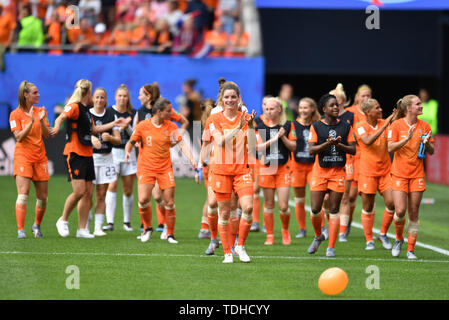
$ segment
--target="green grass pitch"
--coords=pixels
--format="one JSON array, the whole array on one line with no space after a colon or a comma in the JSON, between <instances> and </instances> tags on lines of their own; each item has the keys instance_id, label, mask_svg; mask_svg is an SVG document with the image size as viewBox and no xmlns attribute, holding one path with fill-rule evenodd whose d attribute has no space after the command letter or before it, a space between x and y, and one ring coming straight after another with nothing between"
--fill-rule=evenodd
<instances>
[{"instance_id":1,"label":"green grass pitch","mask_svg":"<svg viewBox=\"0 0 449 320\"><path fill-rule=\"evenodd\" d=\"M0 177L0 200L2 217L0 227L0 299L77 299L226 300L268 300L339 299L357 300L386 299L449 299L449 256L423 247L415 248L419 261L407 261L405 257L406 243L400 258L393 258L390 252L383 249L377 240L375 251L366 251L362 230L353 226L347 243L336 243L336 258L325 258L326 241L314 255L307 254L307 249L312 240L313 230L307 218L307 239L294 239L298 229L294 213L289 224L293 242L289 247L281 244L279 213L275 213L275 246L264 246L265 233L250 233L246 246L252 261L248 264L240 263L237 258L231 266L222 264L223 254L221 246L214 256L206 256L204 252L210 240L198 239L202 208L205 198L205 187L196 185L192 179L177 179L175 200L177 213L175 235L180 244L174 245L159 239L159 233L154 233L150 242L142 243L136 238L140 231L126 232L121 229L122 218L121 197L117 197L116 230L101 238L76 239L77 214L75 209L70 218L70 238L60 238L54 225L61 213L65 199L71 191L71 186L62 175L50 179L48 208L42 224L43 239L34 239L30 230L34 219L35 190L30 193L26 226L27 239L18 240L14 209L17 194L14 179L10 177ZM425 197L435 198L435 204L421 205L419 242L449 251L449 187L429 184ZM345 291L334 297L327 296L320 292L317 286L318 277L326 269L335 266L343 269L348 273L349 282ZM376 219L375 228L380 228L381 216L383 212L382 199L378 198L376 202ZM79 289L70 289L74 274L70 266L75 266L79 272ZM133 211L132 225L137 230L140 223L136 202ZM353 221L360 222L360 199L358 199ZM373 276L378 276L378 286L370 289L368 284L374 284ZM376 266L379 273L369 273L370 266ZM156 224L156 215L153 209L153 224ZM388 232L394 233L393 224Z\"/></svg>"}]
</instances>

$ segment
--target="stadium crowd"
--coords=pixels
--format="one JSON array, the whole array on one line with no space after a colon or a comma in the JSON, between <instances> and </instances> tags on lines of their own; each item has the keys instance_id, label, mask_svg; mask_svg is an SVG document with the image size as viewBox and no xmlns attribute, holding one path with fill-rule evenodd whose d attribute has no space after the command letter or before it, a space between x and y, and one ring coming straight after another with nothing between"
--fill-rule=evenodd
<instances>
[{"instance_id":1,"label":"stadium crowd","mask_svg":"<svg viewBox=\"0 0 449 320\"><path fill-rule=\"evenodd\" d=\"M198 52L204 52L213 57L233 57L244 56L249 42L249 36L243 25L240 0L78 0L1 0L0 5L0 46L3 51L13 45L19 52L46 48L52 54L61 54L65 51L110 54L135 54L139 52L149 52L163 54L179 54L194 55Z\"/></svg>"}]
</instances>

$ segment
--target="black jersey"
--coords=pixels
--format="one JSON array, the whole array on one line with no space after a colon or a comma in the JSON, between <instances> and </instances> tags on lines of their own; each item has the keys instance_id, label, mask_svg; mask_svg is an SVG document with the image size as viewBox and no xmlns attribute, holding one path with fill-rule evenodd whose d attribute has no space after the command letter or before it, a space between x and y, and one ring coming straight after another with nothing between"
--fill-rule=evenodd
<instances>
[{"instance_id":1,"label":"black jersey","mask_svg":"<svg viewBox=\"0 0 449 320\"><path fill-rule=\"evenodd\" d=\"M126 118L131 117L133 120L136 113L135 109L130 113L126 111L123 113L118 112L114 107L111 107L107 109L111 109L116 119L117 118ZM113 148L115 148L124 149L126 144L129 140L131 135L128 133L126 129L123 129L119 132L121 132L121 144L119 145L114 145Z\"/></svg>"},{"instance_id":2,"label":"black jersey","mask_svg":"<svg viewBox=\"0 0 449 320\"><path fill-rule=\"evenodd\" d=\"M109 108L108 108L104 110L103 114L100 115L95 113L94 109L92 108L89 110L92 117L96 126L100 126L114 121L115 119L114 114L111 110L113 109ZM99 149L94 148L94 153L106 154L111 152L113 146L110 142L106 142L102 140L101 135L102 137L102 133L100 133L96 135L99 140L100 140L101 144L101 148ZM108 133L112 135L112 130L111 128L108 132Z\"/></svg>"},{"instance_id":3,"label":"black jersey","mask_svg":"<svg viewBox=\"0 0 449 320\"><path fill-rule=\"evenodd\" d=\"M339 120L337 124L333 125L329 125L321 121L317 121L312 124L315 131L317 135L317 145L320 145L326 142L327 138L331 137L335 138L339 136L341 137L341 143L347 145L348 141L349 134L351 130L351 126L346 122ZM318 154L319 163L322 168L339 167L344 167L346 163L346 153L334 145L327 148L323 151Z\"/></svg>"},{"instance_id":4,"label":"black jersey","mask_svg":"<svg viewBox=\"0 0 449 320\"><path fill-rule=\"evenodd\" d=\"M345 110L347 111L345 112L338 117L341 121L346 122L352 127L353 127L354 121L354 114L350 111Z\"/></svg>"},{"instance_id":5,"label":"black jersey","mask_svg":"<svg viewBox=\"0 0 449 320\"><path fill-rule=\"evenodd\" d=\"M310 129L311 125L305 126L301 124L296 120L293 122L295 129L297 138L296 147L294 154L294 158L296 162L301 163L313 163L315 160L315 156L309 153L309 146L308 142L310 134Z\"/></svg>"},{"instance_id":6,"label":"black jersey","mask_svg":"<svg viewBox=\"0 0 449 320\"><path fill-rule=\"evenodd\" d=\"M76 130L79 142L84 145L88 146L92 146L91 138L92 130L92 118L89 112L90 106L85 106L81 103L77 103L79 111L77 120L73 120L69 119L68 122L66 134L66 142L70 141L72 130ZM76 123L76 127L74 129L74 123Z\"/></svg>"},{"instance_id":7,"label":"black jersey","mask_svg":"<svg viewBox=\"0 0 449 320\"><path fill-rule=\"evenodd\" d=\"M142 106L142 107L138 109L137 114L137 119L136 123L138 123L142 121L152 117L152 109L149 109L144 106Z\"/></svg>"},{"instance_id":8,"label":"black jersey","mask_svg":"<svg viewBox=\"0 0 449 320\"><path fill-rule=\"evenodd\" d=\"M264 165L282 165L287 163L290 156L290 152L283 142L279 139L277 143L271 144L273 145L267 147L264 152L258 152L257 156L260 161L264 155ZM276 136L281 128L284 127L285 132L285 136L288 137L292 126L290 121L287 121L283 126L279 124L275 126L271 127L267 126L260 117L255 119L256 129L264 142L265 142Z\"/></svg>"}]
</instances>

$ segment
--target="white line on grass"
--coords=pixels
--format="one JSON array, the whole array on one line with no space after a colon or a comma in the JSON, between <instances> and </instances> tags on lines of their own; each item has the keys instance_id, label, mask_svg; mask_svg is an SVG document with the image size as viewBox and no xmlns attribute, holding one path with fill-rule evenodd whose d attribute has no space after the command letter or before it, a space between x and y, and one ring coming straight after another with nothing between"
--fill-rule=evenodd
<instances>
[{"instance_id":1,"label":"white line on grass","mask_svg":"<svg viewBox=\"0 0 449 320\"><path fill-rule=\"evenodd\" d=\"M415 245L421 247L431 250L444 255L449 256L449 251L435 246L430 245L420 242L417 241ZM352 221L351 226L364 230L362 224ZM293 200L289 200L289 201L288 205L294 208L295 207L295 203ZM387 233L388 236L394 239L395 239L396 235L391 233ZM373 228L373 232L378 233L381 231L377 228ZM305 208L308 212L309 211L311 210L310 206L306 206ZM403 242L408 243L408 241L405 237Z\"/></svg>"},{"instance_id":2,"label":"white line on grass","mask_svg":"<svg viewBox=\"0 0 449 320\"><path fill-rule=\"evenodd\" d=\"M113 256L117 257L121 256L136 257L182 257L205 258L210 258L214 257L218 258L222 258L221 254L217 256L212 256L189 254L173 254L151 253L115 253L93 252L31 252L9 251L4 251L0 253L1 254L33 255L76 255L99 256ZM301 257L289 256L251 256L251 258L258 259L273 259L280 260L278 259L291 260L325 260L360 261L371 261L394 262L431 263L449 263L449 260L414 260L391 258L392 259L378 258L370 258L338 257L333 258L314 256Z\"/></svg>"}]
</instances>

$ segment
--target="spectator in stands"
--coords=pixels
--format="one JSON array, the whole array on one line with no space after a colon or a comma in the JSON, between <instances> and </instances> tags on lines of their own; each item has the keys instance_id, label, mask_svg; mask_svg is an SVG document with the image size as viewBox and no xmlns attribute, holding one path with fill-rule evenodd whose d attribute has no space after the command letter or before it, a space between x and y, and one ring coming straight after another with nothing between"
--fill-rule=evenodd
<instances>
[{"instance_id":1,"label":"spectator in stands","mask_svg":"<svg viewBox=\"0 0 449 320\"><path fill-rule=\"evenodd\" d=\"M182 24L184 13L180 10L179 9L178 1L174 0L169 0L168 3L168 12L164 17L168 22L170 26L170 30L173 35L173 36L177 36L179 34Z\"/></svg>"},{"instance_id":2,"label":"spectator in stands","mask_svg":"<svg viewBox=\"0 0 449 320\"><path fill-rule=\"evenodd\" d=\"M155 23L158 19L163 17L169 12L169 8L168 4L166 0L152 0L151 3L152 22Z\"/></svg>"},{"instance_id":3,"label":"spectator in stands","mask_svg":"<svg viewBox=\"0 0 449 320\"><path fill-rule=\"evenodd\" d=\"M109 45L110 41L111 32L107 29L105 24L100 22L101 23L96 24L94 31L96 40L95 41L97 45L97 46L101 47ZM104 51L98 51L95 53L100 54L104 54L108 52Z\"/></svg>"},{"instance_id":4,"label":"spectator in stands","mask_svg":"<svg viewBox=\"0 0 449 320\"><path fill-rule=\"evenodd\" d=\"M14 18L12 14L4 9L2 4L0 2L0 46L1 47L3 46L4 49L8 48L12 42L14 35L14 30L16 29L17 25ZM0 49L0 52L2 49L0 48Z\"/></svg>"},{"instance_id":5,"label":"spectator in stands","mask_svg":"<svg viewBox=\"0 0 449 320\"><path fill-rule=\"evenodd\" d=\"M203 31L207 29L209 24L209 11L207 6L200 0L191 0L189 3L185 13L190 15L190 16L194 18L194 26L197 31L199 36L202 37L203 33Z\"/></svg>"},{"instance_id":6,"label":"spectator in stands","mask_svg":"<svg viewBox=\"0 0 449 320\"><path fill-rule=\"evenodd\" d=\"M68 39L70 43L74 45L73 52L79 52L84 50L95 43L96 38L94 32L93 27L89 25L89 20L86 18L81 18L80 21L80 28L73 28L68 30Z\"/></svg>"},{"instance_id":7,"label":"spectator in stands","mask_svg":"<svg viewBox=\"0 0 449 320\"><path fill-rule=\"evenodd\" d=\"M153 27L152 23L150 22L146 16L142 16L136 19L137 23L136 27L132 30L131 35L131 44L141 47L148 47L152 45L156 38L156 32Z\"/></svg>"},{"instance_id":8,"label":"spectator in stands","mask_svg":"<svg viewBox=\"0 0 449 320\"><path fill-rule=\"evenodd\" d=\"M240 0L219 0L219 1L216 13L219 17L223 24L223 30L229 34L232 34L234 31L234 25L235 21L239 20L240 12Z\"/></svg>"},{"instance_id":9,"label":"spectator in stands","mask_svg":"<svg viewBox=\"0 0 449 320\"><path fill-rule=\"evenodd\" d=\"M196 30L194 24L194 20L192 17L188 17L184 22L180 32L176 38L175 36L173 48L175 52L185 54L191 54L199 42L199 34L197 28Z\"/></svg>"},{"instance_id":10,"label":"spectator in stands","mask_svg":"<svg viewBox=\"0 0 449 320\"><path fill-rule=\"evenodd\" d=\"M245 32L242 24L239 20L234 23L234 31L229 37L229 44L226 56L244 57L246 54L246 50L248 46L249 42L249 34Z\"/></svg>"},{"instance_id":11,"label":"spectator in stands","mask_svg":"<svg viewBox=\"0 0 449 320\"><path fill-rule=\"evenodd\" d=\"M115 6L116 0L101 0L102 5L101 8L101 13L102 21L105 23L108 30L111 30L114 25L115 21Z\"/></svg>"},{"instance_id":12,"label":"spectator in stands","mask_svg":"<svg viewBox=\"0 0 449 320\"><path fill-rule=\"evenodd\" d=\"M222 24L220 20L216 20L214 23L213 29L206 32L205 37L205 41L211 45L213 49L212 50L210 54L211 57L215 57L223 55L227 45L228 41L228 34L222 30Z\"/></svg>"},{"instance_id":13,"label":"spectator in stands","mask_svg":"<svg viewBox=\"0 0 449 320\"><path fill-rule=\"evenodd\" d=\"M208 30L213 29L213 24L215 20L215 11L217 7L218 3L218 0L203 0L203 1L207 7L208 11L208 15L209 15L208 19L209 23L207 27Z\"/></svg>"},{"instance_id":14,"label":"spectator in stands","mask_svg":"<svg viewBox=\"0 0 449 320\"><path fill-rule=\"evenodd\" d=\"M46 16L46 13L49 2L48 0L30 0L26 1L21 1L20 5L30 5L31 10L31 14L35 17L40 18L38 19L44 20Z\"/></svg>"},{"instance_id":15,"label":"spectator in stands","mask_svg":"<svg viewBox=\"0 0 449 320\"><path fill-rule=\"evenodd\" d=\"M131 40L131 36L132 36L131 32L130 32L122 19L120 19L113 30L110 39L110 44L114 46L123 47L127 47L130 45L132 45ZM125 51L116 51L114 52L118 54L123 53L128 53Z\"/></svg>"},{"instance_id":16,"label":"spectator in stands","mask_svg":"<svg viewBox=\"0 0 449 320\"><path fill-rule=\"evenodd\" d=\"M279 94L279 98L281 99L283 107L287 116L287 120L289 121L293 121L299 116L298 107L298 100L297 98L293 96L293 89L292 85L286 83L281 86L281 88Z\"/></svg>"},{"instance_id":17,"label":"spectator in stands","mask_svg":"<svg viewBox=\"0 0 449 320\"><path fill-rule=\"evenodd\" d=\"M20 46L30 46L39 47L43 44L45 36L43 30L42 21L32 15L31 9L30 5L25 5L21 7L19 15L18 33L18 39L17 44Z\"/></svg>"},{"instance_id":18,"label":"spectator in stands","mask_svg":"<svg viewBox=\"0 0 449 320\"><path fill-rule=\"evenodd\" d=\"M149 0L145 0L139 7L136 11L135 14L135 19L138 17L142 17L142 16L146 17L149 21L153 22L154 20L154 18L151 9L151 1Z\"/></svg>"},{"instance_id":19,"label":"spectator in stands","mask_svg":"<svg viewBox=\"0 0 449 320\"><path fill-rule=\"evenodd\" d=\"M80 17L83 18L87 18L89 21L90 26L94 26L98 21L99 16L101 12L101 5L102 5L100 0L80 0L78 5L80 12Z\"/></svg>"},{"instance_id":20,"label":"spectator in stands","mask_svg":"<svg viewBox=\"0 0 449 320\"><path fill-rule=\"evenodd\" d=\"M170 31L170 26L167 21L163 18L161 18L156 21L156 27L155 25L156 32L156 36L153 45L157 47L157 52L166 54L171 53L171 51L173 43L173 36L171 32Z\"/></svg>"},{"instance_id":21,"label":"spectator in stands","mask_svg":"<svg viewBox=\"0 0 449 320\"><path fill-rule=\"evenodd\" d=\"M46 25L46 30L45 41L46 41L48 45L53 46L51 45L57 46L61 45L61 24L58 12L57 10L52 10L52 14L51 15L50 20ZM59 55L63 53L63 51L59 49L51 49L48 54L52 54Z\"/></svg>"},{"instance_id":22,"label":"spectator in stands","mask_svg":"<svg viewBox=\"0 0 449 320\"><path fill-rule=\"evenodd\" d=\"M116 21L122 20L124 24L129 25L133 23L135 19L135 14L140 5L145 1L143 0L117 0L116 3Z\"/></svg>"}]
</instances>

